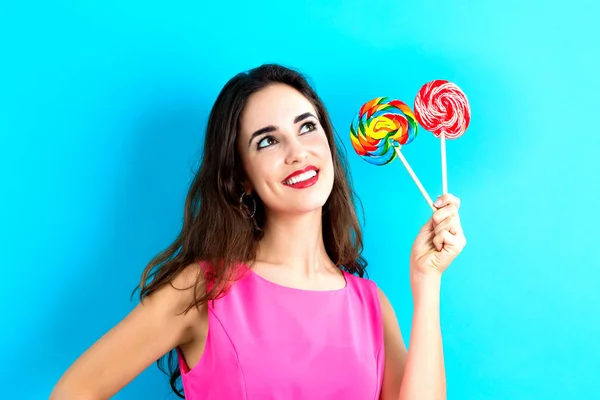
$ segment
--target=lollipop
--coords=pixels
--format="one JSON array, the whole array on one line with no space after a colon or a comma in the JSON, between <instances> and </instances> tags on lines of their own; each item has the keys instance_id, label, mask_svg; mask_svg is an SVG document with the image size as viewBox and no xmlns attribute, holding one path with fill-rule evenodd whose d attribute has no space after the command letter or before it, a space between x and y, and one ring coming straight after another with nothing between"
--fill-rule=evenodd
<instances>
[{"instance_id":1,"label":"lollipop","mask_svg":"<svg viewBox=\"0 0 600 400\"><path fill-rule=\"evenodd\" d=\"M434 80L423 85L416 96L414 106L416 119L422 127L441 139L442 176L443 190L444 194L448 193L446 161L446 148L445 139L455 139L461 136L466 130L470 121L470 110L468 101L465 95L457 85L445 80Z\"/></svg>"},{"instance_id":2,"label":"lollipop","mask_svg":"<svg viewBox=\"0 0 600 400\"><path fill-rule=\"evenodd\" d=\"M353 148L360 157L371 164L380 166L388 164L397 156L402 162L432 209L434 209L432 201L400 150L402 146L411 143L416 137L418 127L414 115L408 106L400 100L390 100L386 97L378 97L364 104L356 115L350 127L350 137Z\"/></svg>"}]
</instances>

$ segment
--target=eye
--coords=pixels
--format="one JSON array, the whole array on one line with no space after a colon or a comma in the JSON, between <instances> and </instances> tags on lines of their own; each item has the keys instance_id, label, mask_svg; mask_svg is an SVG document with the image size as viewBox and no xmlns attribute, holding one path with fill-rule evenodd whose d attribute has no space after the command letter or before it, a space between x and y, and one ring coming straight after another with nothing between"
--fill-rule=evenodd
<instances>
[{"instance_id":1,"label":"eye","mask_svg":"<svg viewBox=\"0 0 600 400\"><path fill-rule=\"evenodd\" d=\"M270 136L266 136L257 143L257 149L260 150L260 149L268 147L276 143L276 141L274 137Z\"/></svg>"},{"instance_id":2,"label":"eye","mask_svg":"<svg viewBox=\"0 0 600 400\"><path fill-rule=\"evenodd\" d=\"M308 122L304 124L303 124L301 129L301 133L305 133L316 130L317 126L316 127L316 123L312 122ZM306 127L310 128L307 130L305 130Z\"/></svg>"}]
</instances>

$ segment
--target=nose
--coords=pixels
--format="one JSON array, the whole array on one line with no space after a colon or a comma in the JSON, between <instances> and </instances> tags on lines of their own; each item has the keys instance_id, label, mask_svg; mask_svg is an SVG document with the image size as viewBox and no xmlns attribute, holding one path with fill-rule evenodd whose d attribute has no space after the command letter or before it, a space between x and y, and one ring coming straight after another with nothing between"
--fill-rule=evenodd
<instances>
[{"instance_id":1,"label":"nose","mask_svg":"<svg viewBox=\"0 0 600 400\"><path fill-rule=\"evenodd\" d=\"M305 162L308 156L308 152L306 148L300 141L298 137L294 137L294 138L287 141L286 158L285 160L286 164L303 163Z\"/></svg>"}]
</instances>

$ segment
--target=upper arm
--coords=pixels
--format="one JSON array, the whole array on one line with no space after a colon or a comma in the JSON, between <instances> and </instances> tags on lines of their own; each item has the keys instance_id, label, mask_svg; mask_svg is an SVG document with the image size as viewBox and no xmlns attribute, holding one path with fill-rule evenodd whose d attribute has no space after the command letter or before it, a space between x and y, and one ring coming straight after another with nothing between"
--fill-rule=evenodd
<instances>
[{"instance_id":1,"label":"upper arm","mask_svg":"<svg viewBox=\"0 0 600 400\"><path fill-rule=\"evenodd\" d=\"M379 289L379 297L382 314L384 339L385 359L382 388L380 400L397 400L399 395L406 362L407 352L395 313L391 304L381 289Z\"/></svg>"},{"instance_id":2,"label":"upper arm","mask_svg":"<svg viewBox=\"0 0 600 400\"><path fill-rule=\"evenodd\" d=\"M51 398L57 400L77 398L86 398L91 395L98 399L108 399L125 386L151 364L177 346L190 340L193 336L194 323L199 318L195 307L185 314L181 314L193 299L193 285L196 278L197 266L191 265L175 278L171 285L167 284L148 296L139 304L121 321L84 352L63 375L54 389Z\"/></svg>"}]
</instances>

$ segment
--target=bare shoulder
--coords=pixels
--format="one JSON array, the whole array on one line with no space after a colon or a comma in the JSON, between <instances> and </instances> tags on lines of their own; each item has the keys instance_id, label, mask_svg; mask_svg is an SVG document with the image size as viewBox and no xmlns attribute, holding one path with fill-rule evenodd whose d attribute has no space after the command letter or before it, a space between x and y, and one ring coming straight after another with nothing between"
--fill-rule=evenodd
<instances>
[{"instance_id":1,"label":"bare shoulder","mask_svg":"<svg viewBox=\"0 0 600 400\"><path fill-rule=\"evenodd\" d=\"M199 264L192 264L186 267L169 282L147 296L127 315L93 344L68 368L54 388L51 399L62 399L109 398L113 396L156 360L180 345L193 340L200 315L195 307L184 313L194 299L194 288L201 272Z\"/></svg>"},{"instance_id":2,"label":"bare shoulder","mask_svg":"<svg viewBox=\"0 0 600 400\"><path fill-rule=\"evenodd\" d=\"M132 313L137 313L141 316L145 315L149 317L157 318L157 320L167 322L171 327L170 333L178 334L176 345L184 343L192 339L192 330L198 318L197 307L189 308L197 296L201 295L205 288L203 277L203 271L198 263L194 263L187 266L176 275L174 276L172 280L145 297L140 302ZM204 304L199 306L200 310L207 305Z\"/></svg>"},{"instance_id":3,"label":"bare shoulder","mask_svg":"<svg viewBox=\"0 0 600 400\"><path fill-rule=\"evenodd\" d=\"M380 287L377 287L379 300L381 308L383 322L384 328L384 333L387 333L389 335L396 336L400 333L400 329L395 312L393 306L388 298L384 292Z\"/></svg>"},{"instance_id":4,"label":"bare shoulder","mask_svg":"<svg viewBox=\"0 0 600 400\"><path fill-rule=\"evenodd\" d=\"M187 266L172 279L172 281L166 284L144 299L139 305L143 307L150 306L156 307L157 311L160 310L175 315L183 315L188 306L195 300L195 296L201 294L205 289L205 282L203 278L203 269L198 263L194 263Z\"/></svg>"},{"instance_id":5,"label":"bare shoulder","mask_svg":"<svg viewBox=\"0 0 600 400\"><path fill-rule=\"evenodd\" d=\"M382 318L384 337L385 357L384 374L383 378L382 391L380 399L385 400L397 399L398 397L406 363L407 351L396 315L391 303L381 288L378 288L379 299L382 312Z\"/></svg>"},{"instance_id":6,"label":"bare shoulder","mask_svg":"<svg viewBox=\"0 0 600 400\"><path fill-rule=\"evenodd\" d=\"M395 319L395 313L393 307L388 298L382 289L378 286L377 288L378 292L378 295L382 311L382 313L384 316L384 321L386 317L390 318L388 317L393 316Z\"/></svg>"},{"instance_id":7,"label":"bare shoulder","mask_svg":"<svg viewBox=\"0 0 600 400\"><path fill-rule=\"evenodd\" d=\"M138 305L140 312L163 322L165 329L169 329L168 333L164 333L167 337L171 336L170 346L169 350L194 341L205 324L207 303L202 303L197 306L191 306L198 296L202 296L205 290L204 271L198 262L187 266L169 282L145 298Z\"/></svg>"}]
</instances>

